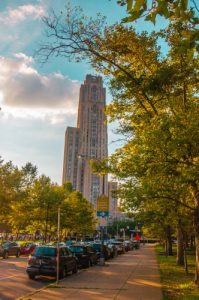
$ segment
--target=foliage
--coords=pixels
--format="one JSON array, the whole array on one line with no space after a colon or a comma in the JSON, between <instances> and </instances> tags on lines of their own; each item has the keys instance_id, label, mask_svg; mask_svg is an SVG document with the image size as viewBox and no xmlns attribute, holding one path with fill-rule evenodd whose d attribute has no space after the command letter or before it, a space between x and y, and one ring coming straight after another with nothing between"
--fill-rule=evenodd
<instances>
[{"instance_id":1,"label":"foliage","mask_svg":"<svg viewBox=\"0 0 199 300\"><path fill-rule=\"evenodd\" d=\"M156 250L158 257L158 262L160 270L161 279L161 283L163 287L163 295L165 300L172 300L191 299L196 300L198 297L198 289L194 285L192 278L194 273L194 251L188 251L188 255L189 275L186 275L183 267L176 266L175 256L171 257L166 257L163 253L163 249L161 245L156 246Z\"/></svg>"},{"instance_id":2,"label":"foliage","mask_svg":"<svg viewBox=\"0 0 199 300\"><path fill-rule=\"evenodd\" d=\"M95 223L94 210L91 204L84 198L83 197L81 193L77 191L74 191L69 194L67 198L65 198L63 203L61 207L62 213L62 228L66 230L71 233L82 234L90 233L94 232L95 227Z\"/></svg>"},{"instance_id":3,"label":"foliage","mask_svg":"<svg viewBox=\"0 0 199 300\"><path fill-rule=\"evenodd\" d=\"M128 230L135 230L135 227L137 223L134 221L129 219L121 220L114 219L111 223L108 224L107 229L108 234L111 234L113 236L123 236L123 228L125 231L125 235L129 237L130 237L132 232Z\"/></svg>"},{"instance_id":4,"label":"foliage","mask_svg":"<svg viewBox=\"0 0 199 300\"><path fill-rule=\"evenodd\" d=\"M31 163L28 163L20 169L11 162L4 163L3 159L0 162L0 205L1 203L0 219L1 223L9 225L13 233L32 233L39 232L43 235L45 240L51 236L56 234L57 228L57 219L58 207L63 208L61 226L62 230L67 229L68 232L75 232L79 233L92 232L94 229L95 220L92 206L87 200L83 198L81 193L75 192L73 191L71 183L67 182L60 186L51 182L50 178L44 175L37 177L37 167L32 165Z\"/></svg>"},{"instance_id":5,"label":"foliage","mask_svg":"<svg viewBox=\"0 0 199 300\"><path fill-rule=\"evenodd\" d=\"M136 21L141 18L144 18L145 21L151 21L155 25L158 16L164 17L171 22L179 21L184 22L188 22L192 25L190 29L182 32L183 40L182 38L182 43L186 43L189 48L194 48L199 52L199 31L195 29L199 22L199 9L198 4L196 0L148 0L150 1L144 0L117 0L118 4L122 6L126 5L127 11L128 16L123 19L123 22L132 22Z\"/></svg>"}]
</instances>

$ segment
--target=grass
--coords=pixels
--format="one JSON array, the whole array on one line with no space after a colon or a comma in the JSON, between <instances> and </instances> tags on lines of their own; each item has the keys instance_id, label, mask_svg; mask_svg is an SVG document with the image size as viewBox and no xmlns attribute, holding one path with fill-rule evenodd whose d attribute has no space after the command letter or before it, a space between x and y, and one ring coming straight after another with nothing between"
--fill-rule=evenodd
<instances>
[{"instance_id":1,"label":"grass","mask_svg":"<svg viewBox=\"0 0 199 300\"><path fill-rule=\"evenodd\" d=\"M157 245L156 248L157 255L160 272L162 286L163 288L163 300L199 300L199 290L194 283L195 256L195 252L192 250L187 251L188 268L189 274L186 276L184 267L177 266L176 261L176 248L174 248L174 256L165 257L163 248L161 245Z\"/></svg>"}]
</instances>

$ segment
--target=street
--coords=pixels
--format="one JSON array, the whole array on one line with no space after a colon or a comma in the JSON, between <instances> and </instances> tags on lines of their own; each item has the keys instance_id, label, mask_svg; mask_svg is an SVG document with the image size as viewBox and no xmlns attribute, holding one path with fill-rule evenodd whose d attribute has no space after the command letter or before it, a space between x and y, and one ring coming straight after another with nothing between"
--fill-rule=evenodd
<instances>
[{"instance_id":1,"label":"street","mask_svg":"<svg viewBox=\"0 0 199 300\"><path fill-rule=\"evenodd\" d=\"M0 300L9 300L16 299L26 294L35 291L33 290L39 289L46 285L55 280L54 278L42 278L33 281L29 279L25 271L27 263L27 257L21 257L17 258L13 257L9 257L9 259L4 259L0 258Z\"/></svg>"}]
</instances>

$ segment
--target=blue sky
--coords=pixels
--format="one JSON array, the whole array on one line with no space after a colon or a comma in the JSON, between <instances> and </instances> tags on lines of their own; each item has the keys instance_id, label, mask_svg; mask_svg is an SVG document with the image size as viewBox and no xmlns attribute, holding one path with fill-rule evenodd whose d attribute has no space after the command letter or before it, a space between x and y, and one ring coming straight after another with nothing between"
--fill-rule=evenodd
<instances>
[{"instance_id":1,"label":"blue sky","mask_svg":"<svg viewBox=\"0 0 199 300\"><path fill-rule=\"evenodd\" d=\"M67 126L76 126L76 122L79 88L84 79L86 74L95 74L95 71L87 64L69 63L60 58L52 59L46 64L41 66L33 57L34 52L38 47L38 43L43 39L44 26L41 20L41 16L46 15L52 8L57 12L64 11L66 0L6 0L0 2L0 22L1 26L0 35L0 106L2 109L0 112L0 154L5 161L11 160L16 165L20 167L27 162L31 162L38 167L39 174L44 174L50 177L54 182L61 184L64 142L64 134ZM121 19L125 14L125 9L120 7L116 4L116 0L72 0L71 4L81 6L87 16L93 16L99 12L106 16L109 23L113 23ZM109 152L113 151L120 144L111 142L117 139L110 128L109 133ZM153 26L148 23L147 25L142 24L137 25L139 30L146 29L150 30ZM107 102L111 102L111 97L107 93Z\"/></svg>"}]
</instances>

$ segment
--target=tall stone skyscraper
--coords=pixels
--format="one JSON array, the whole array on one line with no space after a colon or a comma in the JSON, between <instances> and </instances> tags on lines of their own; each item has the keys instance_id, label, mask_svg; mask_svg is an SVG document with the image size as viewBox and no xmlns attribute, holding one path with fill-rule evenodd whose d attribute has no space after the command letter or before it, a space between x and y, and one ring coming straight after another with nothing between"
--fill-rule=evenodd
<instances>
[{"instance_id":1,"label":"tall stone skyscraper","mask_svg":"<svg viewBox=\"0 0 199 300\"><path fill-rule=\"evenodd\" d=\"M63 175L63 182L68 181L72 182L74 189L81 191L83 194L93 205L96 209L96 201L98 196L102 194L108 195L108 187L107 176L102 177L92 173L90 165L90 159L101 159L108 156L108 149L107 132L106 117L104 112L106 101L106 92L103 86L102 78L98 76L87 75L85 80L80 89L78 113L77 128L68 127L66 131L65 140Z\"/></svg>"}]
</instances>

